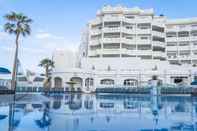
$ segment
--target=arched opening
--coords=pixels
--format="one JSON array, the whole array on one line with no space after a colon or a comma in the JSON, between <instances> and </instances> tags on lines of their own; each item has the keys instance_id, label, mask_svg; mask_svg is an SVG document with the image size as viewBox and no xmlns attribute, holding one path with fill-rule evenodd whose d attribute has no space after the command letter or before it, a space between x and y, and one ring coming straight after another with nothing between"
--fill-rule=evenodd
<instances>
[{"instance_id":1,"label":"arched opening","mask_svg":"<svg viewBox=\"0 0 197 131\"><path fill-rule=\"evenodd\" d=\"M188 77L180 76L175 77L177 76L173 77L171 77L171 81L172 80L174 84L181 85L186 85L186 84L188 81Z\"/></svg>"},{"instance_id":2,"label":"arched opening","mask_svg":"<svg viewBox=\"0 0 197 131\"><path fill-rule=\"evenodd\" d=\"M138 81L135 79L125 79L123 83L124 86L133 87L137 87L138 85Z\"/></svg>"},{"instance_id":3,"label":"arched opening","mask_svg":"<svg viewBox=\"0 0 197 131\"><path fill-rule=\"evenodd\" d=\"M54 80L54 84L55 86L53 87L58 88L62 88L62 79L59 77L55 77Z\"/></svg>"},{"instance_id":4,"label":"arched opening","mask_svg":"<svg viewBox=\"0 0 197 131\"><path fill-rule=\"evenodd\" d=\"M94 81L93 78L86 78L85 81L85 86L87 89L88 91L90 88L91 87L94 85Z\"/></svg>"},{"instance_id":5,"label":"arched opening","mask_svg":"<svg viewBox=\"0 0 197 131\"><path fill-rule=\"evenodd\" d=\"M102 80L101 80L100 84L103 85L114 85L114 80L112 79L104 79Z\"/></svg>"},{"instance_id":6,"label":"arched opening","mask_svg":"<svg viewBox=\"0 0 197 131\"><path fill-rule=\"evenodd\" d=\"M61 108L61 100L56 100L54 101L53 102L53 109L55 109L56 110Z\"/></svg>"},{"instance_id":7,"label":"arched opening","mask_svg":"<svg viewBox=\"0 0 197 131\"><path fill-rule=\"evenodd\" d=\"M78 95L74 94L71 94L71 97L68 104L69 104L69 109L72 110L78 110L82 107L82 103L81 94L76 94Z\"/></svg>"},{"instance_id":8,"label":"arched opening","mask_svg":"<svg viewBox=\"0 0 197 131\"><path fill-rule=\"evenodd\" d=\"M69 80L75 83L74 86L74 87L79 88L81 88L83 85L83 79L79 77L73 77Z\"/></svg>"}]
</instances>

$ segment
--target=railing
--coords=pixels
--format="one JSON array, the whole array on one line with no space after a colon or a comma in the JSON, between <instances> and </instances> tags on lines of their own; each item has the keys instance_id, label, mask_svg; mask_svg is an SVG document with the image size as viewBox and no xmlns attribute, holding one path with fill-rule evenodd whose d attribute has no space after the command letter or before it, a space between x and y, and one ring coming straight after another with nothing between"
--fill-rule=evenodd
<instances>
[{"instance_id":1,"label":"railing","mask_svg":"<svg viewBox=\"0 0 197 131\"><path fill-rule=\"evenodd\" d=\"M17 87L16 90L16 92L21 93L35 93L33 92L38 93L57 93L72 92L78 93L82 92L81 89L74 89L76 88L72 89L67 87L63 88L59 87L60 88L52 88L38 87Z\"/></svg>"},{"instance_id":2,"label":"railing","mask_svg":"<svg viewBox=\"0 0 197 131\"><path fill-rule=\"evenodd\" d=\"M137 87L127 88L123 88L119 87L121 88L100 88L96 89L96 93L122 93L137 94L150 94L151 90L151 87ZM162 86L158 87L160 90L161 94L191 94L192 92L192 88L190 87L171 87L165 86Z\"/></svg>"}]
</instances>

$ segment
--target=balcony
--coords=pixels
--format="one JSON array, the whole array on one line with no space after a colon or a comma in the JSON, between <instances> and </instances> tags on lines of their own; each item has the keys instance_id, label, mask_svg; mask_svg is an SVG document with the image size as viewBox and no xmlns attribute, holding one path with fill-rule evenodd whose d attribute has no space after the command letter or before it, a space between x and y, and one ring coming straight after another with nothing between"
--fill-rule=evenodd
<instances>
[{"instance_id":1,"label":"balcony","mask_svg":"<svg viewBox=\"0 0 197 131\"><path fill-rule=\"evenodd\" d=\"M178 41L190 41L190 37L178 37Z\"/></svg>"},{"instance_id":2,"label":"balcony","mask_svg":"<svg viewBox=\"0 0 197 131\"><path fill-rule=\"evenodd\" d=\"M137 28L136 30L136 34L151 34L151 29L150 28L146 29L141 29Z\"/></svg>"},{"instance_id":3,"label":"balcony","mask_svg":"<svg viewBox=\"0 0 197 131\"><path fill-rule=\"evenodd\" d=\"M138 38L136 40L137 45L138 44L151 44L151 40L149 39L145 39L145 40Z\"/></svg>"},{"instance_id":4,"label":"balcony","mask_svg":"<svg viewBox=\"0 0 197 131\"><path fill-rule=\"evenodd\" d=\"M165 48L166 46L164 42L155 41L155 43L153 40L152 45L155 46L159 46Z\"/></svg>"},{"instance_id":5,"label":"balcony","mask_svg":"<svg viewBox=\"0 0 197 131\"><path fill-rule=\"evenodd\" d=\"M179 31L190 31L191 29L191 27L190 26L186 26L184 27L179 27Z\"/></svg>"},{"instance_id":6,"label":"balcony","mask_svg":"<svg viewBox=\"0 0 197 131\"><path fill-rule=\"evenodd\" d=\"M153 56L158 57L164 57L165 58L166 57L166 53L158 51L154 51L153 54Z\"/></svg>"},{"instance_id":7,"label":"balcony","mask_svg":"<svg viewBox=\"0 0 197 131\"><path fill-rule=\"evenodd\" d=\"M164 38L165 37L165 33L154 31L152 31L152 35L154 36L163 37Z\"/></svg>"},{"instance_id":8,"label":"balcony","mask_svg":"<svg viewBox=\"0 0 197 131\"><path fill-rule=\"evenodd\" d=\"M174 28L166 28L166 32L178 32L180 30L176 27L172 27Z\"/></svg>"},{"instance_id":9,"label":"balcony","mask_svg":"<svg viewBox=\"0 0 197 131\"><path fill-rule=\"evenodd\" d=\"M194 45L192 46L191 47L192 50L197 50L197 45Z\"/></svg>"},{"instance_id":10,"label":"balcony","mask_svg":"<svg viewBox=\"0 0 197 131\"><path fill-rule=\"evenodd\" d=\"M166 46L166 50L169 51L177 51L178 49L178 47L176 46Z\"/></svg>"},{"instance_id":11,"label":"balcony","mask_svg":"<svg viewBox=\"0 0 197 131\"><path fill-rule=\"evenodd\" d=\"M121 30L123 33L132 34L136 34L136 33L135 29L127 29L126 27L122 27Z\"/></svg>"},{"instance_id":12,"label":"balcony","mask_svg":"<svg viewBox=\"0 0 197 131\"><path fill-rule=\"evenodd\" d=\"M132 50L132 53L134 53L139 56L142 55L150 55L148 56L152 55L152 51L150 50L138 50L134 52Z\"/></svg>"},{"instance_id":13,"label":"balcony","mask_svg":"<svg viewBox=\"0 0 197 131\"><path fill-rule=\"evenodd\" d=\"M177 60L179 58L176 56L168 56L168 60Z\"/></svg>"},{"instance_id":14,"label":"balcony","mask_svg":"<svg viewBox=\"0 0 197 131\"><path fill-rule=\"evenodd\" d=\"M98 35L102 33L102 30L98 29L92 29L90 34L93 35Z\"/></svg>"},{"instance_id":15,"label":"balcony","mask_svg":"<svg viewBox=\"0 0 197 131\"><path fill-rule=\"evenodd\" d=\"M167 37L166 40L168 42L177 42L178 40L178 38L176 37Z\"/></svg>"},{"instance_id":16,"label":"balcony","mask_svg":"<svg viewBox=\"0 0 197 131\"><path fill-rule=\"evenodd\" d=\"M189 55L190 56L183 55L179 55L178 58L180 60L191 60L191 56Z\"/></svg>"},{"instance_id":17,"label":"balcony","mask_svg":"<svg viewBox=\"0 0 197 131\"><path fill-rule=\"evenodd\" d=\"M91 40L89 44L92 45L97 45L101 43L100 41L102 40L98 39L96 40Z\"/></svg>"},{"instance_id":18,"label":"balcony","mask_svg":"<svg viewBox=\"0 0 197 131\"><path fill-rule=\"evenodd\" d=\"M121 53L123 49L101 49L103 50L99 50L98 53L101 54L106 54L104 55L111 54L121 54Z\"/></svg>"},{"instance_id":19,"label":"balcony","mask_svg":"<svg viewBox=\"0 0 197 131\"><path fill-rule=\"evenodd\" d=\"M190 39L192 41L197 41L197 36L191 36Z\"/></svg>"},{"instance_id":20,"label":"balcony","mask_svg":"<svg viewBox=\"0 0 197 131\"><path fill-rule=\"evenodd\" d=\"M121 16L117 17L116 15L116 17L110 16L104 16L103 19L103 21L107 22L111 22L122 21L123 17Z\"/></svg>"},{"instance_id":21,"label":"balcony","mask_svg":"<svg viewBox=\"0 0 197 131\"><path fill-rule=\"evenodd\" d=\"M98 51L96 50L90 50L88 53L89 56L97 56L98 55Z\"/></svg>"},{"instance_id":22,"label":"balcony","mask_svg":"<svg viewBox=\"0 0 197 131\"><path fill-rule=\"evenodd\" d=\"M91 25L97 25L102 23L102 22L100 18L97 18L95 19L91 21L90 20Z\"/></svg>"},{"instance_id":23,"label":"balcony","mask_svg":"<svg viewBox=\"0 0 197 131\"><path fill-rule=\"evenodd\" d=\"M121 32L121 28L119 27L110 28L108 27L104 27L103 30L104 33L108 33Z\"/></svg>"},{"instance_id":24,"label":"balcony","mask_svg":"<svg viewBox=\"0 0 197 131\"><path fill-rule=\"evenodd\" d=\"M178 50L188 50L189 51L191 49L189 45L185 46L178 46Z\"/></svg>"},{"instance_id":25,"label":"balcony","mask_svg":"<svg viewBox=\"0 0 197 131\"><path fill-rule=\"evenodd\" d=\"M135 39L130 39L122 38L121 41L121 43L131 44L135 44Z\"/></svg>"},{"instance_id":26,"label":"balcony","mask_svg":"<svg viewBox=\"0 0 197 131\"><path fill-rule=\"evenodd\" d=\"M103 38L103 43L120 43L121 41L121 39L119 38Z\"/></svg>"}]
</instances>

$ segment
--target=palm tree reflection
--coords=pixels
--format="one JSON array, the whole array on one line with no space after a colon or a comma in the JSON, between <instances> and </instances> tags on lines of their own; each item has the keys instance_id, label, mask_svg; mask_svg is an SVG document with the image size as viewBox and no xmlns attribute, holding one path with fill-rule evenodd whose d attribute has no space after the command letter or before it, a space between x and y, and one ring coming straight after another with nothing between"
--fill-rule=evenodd
<instances>
[{"instance_id":1,"label":"palm tree reflection","mask_svg":"<svg viewBox=\"0 0 197 131\"><path fill-rule=\"evenodd\" d=\"M15 104L16 98L14 97L16 97L14 94L13 99L13 103L10 103L9 106L9 126L8 130L11 131L13 131L17 126L18 128L18 126L20 123L20 119L16 120L15 117L15 112L16 114L17 110L15 110Z\"/></svg>"},{"instance_id":2,"label":"palm tree reflection","mask_svg":"<svg viewBox=\"0 0 197 131\"><path fill-rule=\"evenodd\" d=\"M45 106L42 118L39 120L37 120L35 121L38 127L41 128L45 128L50 126L51 124L51 119L49 113L49 103L45 103Z\"/></svg>"},{"instance_id":3,"label":"palm tree reflection","mask_svg":"<svg viewBox=\"0 0 197 131\"><path fill-rule=\"evenodd\" d=\"M81 94L71 94L71 98L69 102L69 108L72 110L77 110L81 108L82 107L82 103Z\"/></svg>"}]
</instances>

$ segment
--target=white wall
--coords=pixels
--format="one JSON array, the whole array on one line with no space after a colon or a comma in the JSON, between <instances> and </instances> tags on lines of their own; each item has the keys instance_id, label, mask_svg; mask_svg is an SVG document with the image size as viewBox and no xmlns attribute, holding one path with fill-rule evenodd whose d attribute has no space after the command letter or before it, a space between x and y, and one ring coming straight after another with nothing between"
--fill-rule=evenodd
<instances>
[{"instance_id":1,"label":"white wall","mask_svg":"<svg viewBox=\"0 0 197 131\"><path fill-rule=\"evenodd\" d=\"M53 59L55 67L54 70L54 72L63 72L70 69L70 68L74 68L76 65L77 60L76 58L76 54L73 52L69 50L56 50L53 55Z\"/></svg>"}]
</instances>

